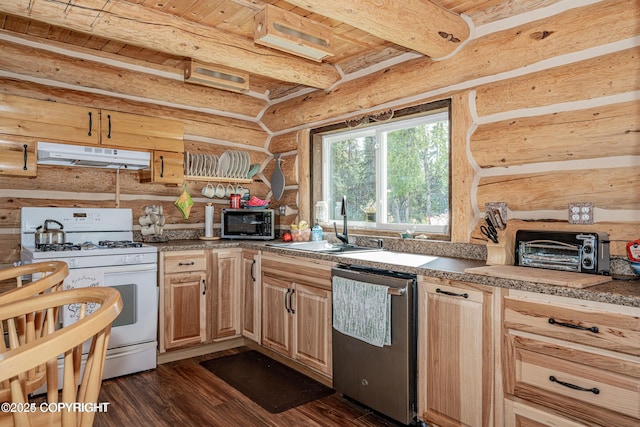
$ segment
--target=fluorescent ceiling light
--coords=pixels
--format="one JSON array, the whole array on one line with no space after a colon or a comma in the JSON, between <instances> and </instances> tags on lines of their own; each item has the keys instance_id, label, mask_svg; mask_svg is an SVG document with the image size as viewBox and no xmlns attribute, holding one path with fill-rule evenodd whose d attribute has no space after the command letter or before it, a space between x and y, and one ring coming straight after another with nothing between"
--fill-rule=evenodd
<instances>
[{"instance_id":1,"label":"fluorescent ceiling light","mask_svg":"<svg viewBox=\"0 0 640 427\"><path fill-rule=\"evenodd\" d=\"M249 90L249 74L233 69L218 65L202 63L192 59L185 62L184 81L188 83L203 85L219 89L237 92L244 92Z\"/></svg>"},{"instance_id":2,"label":"fluorescent ceiling light","mask_svg":"<svg viewBox=\"0 0 640 427\"><path fill-rule=\"evenodd\" d=\"M278 8L268 3L265 8L257 13L254 20L254 42L260 44L320 62L324 57L333 56L333 33L331 28L317 22Z\"/></svg>"}]
</instances>

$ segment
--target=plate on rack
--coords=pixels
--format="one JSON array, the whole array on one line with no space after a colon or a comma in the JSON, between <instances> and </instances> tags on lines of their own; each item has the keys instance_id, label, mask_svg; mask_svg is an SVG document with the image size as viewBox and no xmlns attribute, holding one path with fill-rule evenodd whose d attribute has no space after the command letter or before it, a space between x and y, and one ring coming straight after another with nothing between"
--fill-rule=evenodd
<instances>
[{"instance_id":1,"label":"plate on rack","mask_svg":"<svg viewBox=\"0 0 640 427\"><path fill-rule=\"evenodd\" d=\"M247 174L247 178L250 179L260 170L260 164L251 164L249 170Z\"/></svg>"},{"instance_id":2,"label":"plate on rack","mask_svg":"<svg viewBox=\"0 0 640 427\"><path fill-rule=\"evenodd\" d=\"M229 151L225 151L220 157L218 164L217 172L217 176L220 177L227 177L227 170L229 169L230 161L230 156Z\"/></svg>"}]
</instances>

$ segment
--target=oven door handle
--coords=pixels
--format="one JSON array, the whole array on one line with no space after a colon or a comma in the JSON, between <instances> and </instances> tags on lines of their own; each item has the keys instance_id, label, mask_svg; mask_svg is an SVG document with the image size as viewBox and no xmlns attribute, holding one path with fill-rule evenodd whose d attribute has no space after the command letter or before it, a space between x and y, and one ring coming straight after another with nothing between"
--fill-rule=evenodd
<instances>
[{"instance_id":1,"label":"oven door handle","mask_svg":"<svg viewBox=\"0 0 640 427\"><path fill-rule=\"evenodd\" d=\"M143 264L126 264L118 266L100 267L90 267L70 268L71 271L76 270L83 270L102 269L105 274L121 273L125 273L149 271L157 271L157 263L147 263Z\"/></svg>"}]
</instances>

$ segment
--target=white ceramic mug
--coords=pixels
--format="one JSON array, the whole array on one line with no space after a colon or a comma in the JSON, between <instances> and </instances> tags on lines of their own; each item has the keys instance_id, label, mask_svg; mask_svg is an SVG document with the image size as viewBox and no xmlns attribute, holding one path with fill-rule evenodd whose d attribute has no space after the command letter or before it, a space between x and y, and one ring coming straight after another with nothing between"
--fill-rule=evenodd
<instances>
[{"instance_id":1,"label":"white ceramic mug","mask_svg":"<svg viewBox=\"0 0 640 427\"><path fill-rule=\"evenodd\" d=\"M222 183L218 183L215 190L215 196L219 198L224 198L226 194L225 188L223 184Z\"/></svg>"},{"instance_id":2,"label":"white ceramic mug","mask_svg":"<svg viewBox=\"0 0 640 427\"><path fill-rule=\"evenodd\" d=\"M147 215L139 217L139 221L140 225L145 226L153 224L153 222L150 216L151 215Z\"/></svg>"},{"instance_id":3,"label":"white ceramic mug","mask_svg":"<svg viewBox=\"0 0 640 427\"><path fill-rule=\"evenodd\" d=\"M156 233L155 225L147 225L149 226L145 226L141 227L141 234L145 236L152 235Z\"/></svg>"},{"instance_id":4,"label":"white ceramic mug","mask_svg":"<svg viewBox=\"0 0 640 427\"><path fill-rule=\"evenodd\" d=\"M216 190L211 183L207 183L207 184L202 190L202 195L206 196L204 197L213 198L216 194Z\"/></svg>"},{"instance_id":5,"label":"white ceramic mug","mask_svg":"<svg viewBox=\"0 0 640 427\"><path fill-rule=\"evenodd\" d=\"M235 187L235 192L236 194L240 194L242 196L244 193L244 188L241 184L237 184L236 189Z\"/></svg>"},{"instance_id":6,"label":"white ceramic mug","mask_svg":"<svg viewBox=\"0 0 640 427\"><path fill-rule=\"evenodd\" d=\"M232 185L234 184L229 183L226 188L226 197L230 197L233 194L235 194L235 187Z\"/></svg>"}]
</instances>

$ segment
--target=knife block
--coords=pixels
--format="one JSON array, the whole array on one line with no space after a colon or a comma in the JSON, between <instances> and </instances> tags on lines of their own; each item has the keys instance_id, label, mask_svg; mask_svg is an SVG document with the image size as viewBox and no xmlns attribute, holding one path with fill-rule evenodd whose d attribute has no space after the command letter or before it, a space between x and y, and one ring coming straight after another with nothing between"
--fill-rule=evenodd
<instances>
[{"instance_id":1,"label":"knife block","mask_svg":"<svg viewBox=\"0 0 640 427\"><path fill-rule=\"evenodd\" d=\"M498 238L498 243L494 243L488 239L487 244L487 256L486 265L513 265L515 261L514 254L515 248L514 244L515 238L515 232L507 228L503 230L497 230Z\"/></svg>"}]
</instances>

